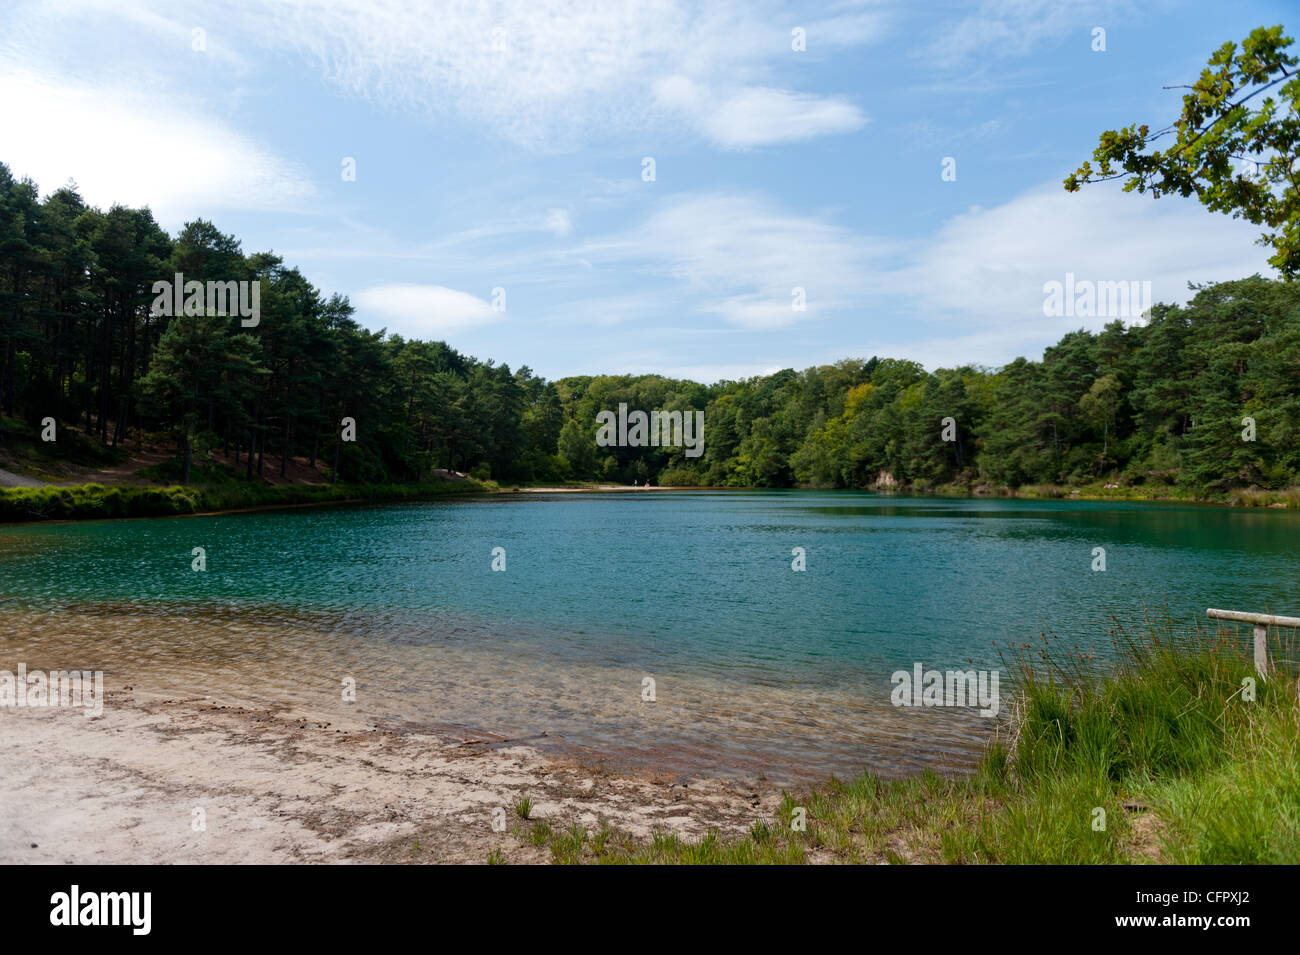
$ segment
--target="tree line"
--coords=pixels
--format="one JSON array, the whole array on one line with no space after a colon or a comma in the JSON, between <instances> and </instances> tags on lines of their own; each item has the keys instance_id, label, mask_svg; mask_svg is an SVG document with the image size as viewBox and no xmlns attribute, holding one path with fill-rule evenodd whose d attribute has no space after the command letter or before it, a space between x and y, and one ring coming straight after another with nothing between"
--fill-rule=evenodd
<instances>
[{"instance_id":1,"label":"tree line","mask_svg":"<svg viewBox=\"0 0 1300 955\"><path fill-rule=\"evenodd\" d=\"M554 450L561 423L556 389L532 374L461 355L441 342L410 341L366 330L356 322L352 305L343 296L324 297L300 272L272 253L244 254L239 241L202 219L187 223L173 239L147 210L115 205L105 213L88 205L70 184L41 199L35 182L17 179L0 163L0 412L33 425L49 416L115 449L141 432L173 435L188 479L191 461L235 460L251 478L264 475L268 453L282 472L295 455L353 482L418 481L433 466L508 474L538 457L535 449ZM197 282L258 281L261 319L248 329L237 316L202 310L197 314L155 315L153 284L178 274ZM356 442L341 441L340 422L346 416L356 421Z\"/></svg>"},{"instance_id":2,"label":"tree line","mask_svg":"<svg viewBox=\"0 0 1300 955\"><path fill-rule=\"evenodd\" d=\"M0 168L0 409L13 426L35 429L49 417L110 450L162 434L175 441L180 478L221 463L254 480L298 457L345 482L417 482L439 467L515 482L577 480L754 487L840 487L1117 483L1181 485L1205 492L1243 486L1286 487L1300 483L1300 285L1255 277L1199 287L1186 306L1156 304L1143 323L1069 332L1038 361L1019 358L999 370L973 366L929 371L913 361L876 357L710 385L653 375L569 377L554 381L461 354L447 345L366 330L345 296L323 296L302 274L271 253L245 254L238 240L199 218L171 237L145 208L93 209L70 184L41 199L36 184ZM596 415L622 404L641 411L704 411L704 453L690 458L678 447L600 447ZM211 309L156 315L154 283L178 273L188 281L260 281L260 319L255 328ZM342 419L354 420L356 441L343 441Z\"/></svg>"}]
</instances>

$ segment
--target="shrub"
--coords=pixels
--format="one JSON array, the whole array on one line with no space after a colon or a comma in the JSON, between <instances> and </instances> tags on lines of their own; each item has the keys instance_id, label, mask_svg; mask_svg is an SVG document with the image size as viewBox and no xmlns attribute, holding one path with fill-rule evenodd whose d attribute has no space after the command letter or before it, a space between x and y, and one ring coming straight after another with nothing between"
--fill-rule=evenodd
<instances>
[{"instance_id":1,"label":"shrub","mask_svg":"<svg viewBox=\"0 0 1300 955\"><path fill-rule=\"evenodd\" d=\"M684 468L665 469L657 479L657 485L669 487L677 487L700 486L706 484L701 475L692 470Z\"/></svg>"}]
</instances>

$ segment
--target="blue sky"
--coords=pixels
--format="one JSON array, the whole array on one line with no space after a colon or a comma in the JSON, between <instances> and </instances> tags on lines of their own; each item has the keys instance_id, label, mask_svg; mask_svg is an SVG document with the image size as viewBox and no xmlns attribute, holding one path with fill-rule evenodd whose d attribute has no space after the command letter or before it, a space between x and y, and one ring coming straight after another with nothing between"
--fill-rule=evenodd
<instances>
[{"instance_id":1,"label":"blue sky","mask_svg":"<svg viewBox=\"0 0 1300 955\"><path fill-rule=\"evenodd\" d=\"M1160 87L1193 81L1215 47L1260 25L1287 24L1288 3L882 2L821 4L631 2L411 3L396 0L217 3L45 0L0 9L0 160L50 191L73 177L90 203L148 205L168 230L201 216L241 238L246 252L275 250L324 291L349 295L364 326L446 341L461 351L546 375L653 372L712 381L877 354L915 359L930 367L1035 357L1067 331L1106 320L1043 316L1043 284L1072 272L1081 279L1151 281L1156 300L1185 301L1187 283L1271 273L1253 227L1174 197L1155 200L1102 185L1066 195L1059 181L1090 155L1100 131L1135 121L1161 127L1178 113L1179 94ZM955 159L956 181L940 178L945 156ZM1105 52L1093 51L1095 27L1105 29ZM355 182L342 178L345 157L355 159ZM794 287L804 289L806 308L792 308ZM792 50L794 29L805 34L806 50ZM643 179L644 158L654 158L654 181ZM493 310L494 289L504 289L504 310Z\"/></svg>"}]
</instances>

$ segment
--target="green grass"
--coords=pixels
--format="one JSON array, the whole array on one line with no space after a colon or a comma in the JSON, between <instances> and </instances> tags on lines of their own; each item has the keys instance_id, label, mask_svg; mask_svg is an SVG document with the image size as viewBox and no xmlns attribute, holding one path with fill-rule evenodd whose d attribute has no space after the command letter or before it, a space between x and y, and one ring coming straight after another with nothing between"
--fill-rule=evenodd
<instances>
[{"instance_id":1,"label":"green grass","mask_svg":"<svg viewBox=\"0 0 1300 955\"><path fill-rule=\"evenodd\" d=\"M556 863L689 864L798 864L811 861L852 863L1081 864L1152 863L1226 864L1300 862L1300 714L1292 662L1297 657L1293 643L1275 645L1274 658L1283 662L1269 681L1257 681L1245 642L1232 632L1178 634L1168 623L1114 632L1123 659L1114 671L1099 677L1088 654L1058 653L1047 638L1019 646L1004 663L1015 681L1010 720L999 731L972 776L949 779L930 772L902 780L883 780L869 774L786 795L775 818L758 820L743 837L711 833L693 843L668 832L641 843L604 826L594 838L577 826L535 828L519 833L535 845L548 846ZM1254 679L1255 700L1243 689Z\"/></svg>"},{"instance_id":2,"label":"green grass","mask_svg":"<svg viewBox=\"0 0 1300 955\"><path fill-rule=\"evenodd\" d=\"M555 837L555 835L549 822L543 819L527 831L527 839L532 845L540 847L550 844Z\"/></svg>"},{"instance_id":3,"label":"green grass","mask_svg":"<svg viewBox=\"0 0 1300 955\"><path fill-rule=\"evenodd\" d=\"M1235 491L1222 493L1216 491L1156 483L1124 484L1118 487L1106 487L1106 482L1094 481L1080 484L1038 484L1013 487L980 483L969 485L940 485L924 488L903 488L894 493L909 493L940 497L984 496L1038 500L1147 501L1229 504L1236 506L1263 506L1274 503L1300 508L1300 491Z\"/></svg>"},{"instance_id":4,"label":"green grass","mask_svg":"<svg viewBox=\"0 0 1300 955\"><path fill-rule=\"evenodd\" d=\"M1234 489L1228 492L1227 499L1232 505L1242 507L1277 507L1300 508L1300 487L1294 487L1278 490L1252 488Z\"/></svg>"},{"instance_id":5,"label":"green grass","mask_svg":"<svg viewBox=\"0 0 1300 955\"><path fill-rule=\"evenodd\" d=\"M1118 487L1106 487L1104 482L1096 481L1082 484L1038 484L1013 487L983 483L930 485L900 485L888 491L877 491L902 496L939 497L990 497L1035 500L1130 501L1178 502L1227 505L1237 507L1273 507L1300 508L1300 488L1274 490L1251 488L1243 488L1221 491L1205 488L1200 489L1159 483L1125 484Z\"/></svg>"},{"instance_id":6,"label":"green grass","mask_svg":"<svg viewBox=\"0 0 1300 955\"><path fill-rule=\"evenodd\" d=\"M428 481L417 484L358 484L273 486L236 481L223 481L219 483L163 487L107 486L96 484L0 489L0 523L64 519L89 519L170 516L226 510L328 503L354 500L377 501L423 500L450 494L481 492L489 488L472 481L448 482Z\"/></svg>"}]
</instances>

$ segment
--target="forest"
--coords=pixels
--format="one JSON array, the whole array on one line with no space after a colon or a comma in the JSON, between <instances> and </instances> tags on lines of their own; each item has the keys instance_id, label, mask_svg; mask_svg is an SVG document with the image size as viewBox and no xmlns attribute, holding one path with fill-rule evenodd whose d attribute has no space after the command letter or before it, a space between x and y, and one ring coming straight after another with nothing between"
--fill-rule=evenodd
<instances>
[{"instance_id":1,"label":"forest","mask_svg":"<svg viewBox=\"0 0 1300 955\"><path fill-rule=\"evenodd\" d=\"M145 208L93 208L69 184L41 198L37 185L0 166L0 444L35 440L45 419L110 458L142 440L171 442L184 484L222 464L253 481L299 457L337 481L373 484L418 482L441 467L503 482L601 481L742 487L897 488L1071 486L1102 482L1216 494L1235 488L1285 488L1300 484L1300 286L1257 276L1197 287L1188 305L1155 304L1142 322L1068 332L1038 360L1019 358L999 369L972 366L928 371L914 361L891 357L847 358L834 364L709 385L653 375L575 376L548 382L531 371L461 354L444 342L412 340L362 328L347 297L324 295L276 254L243 252L238 239L197 218L171 237ZM597 413L622 404L644 411L704 411L704 454L688 458L681 447L599 447ZM254 329L223 313L155 315L153 284L177 274L200 281L259 281L261 319ZM341 421L355 420L355 441L342 440Z\"/></svg>"}]
</instances>

